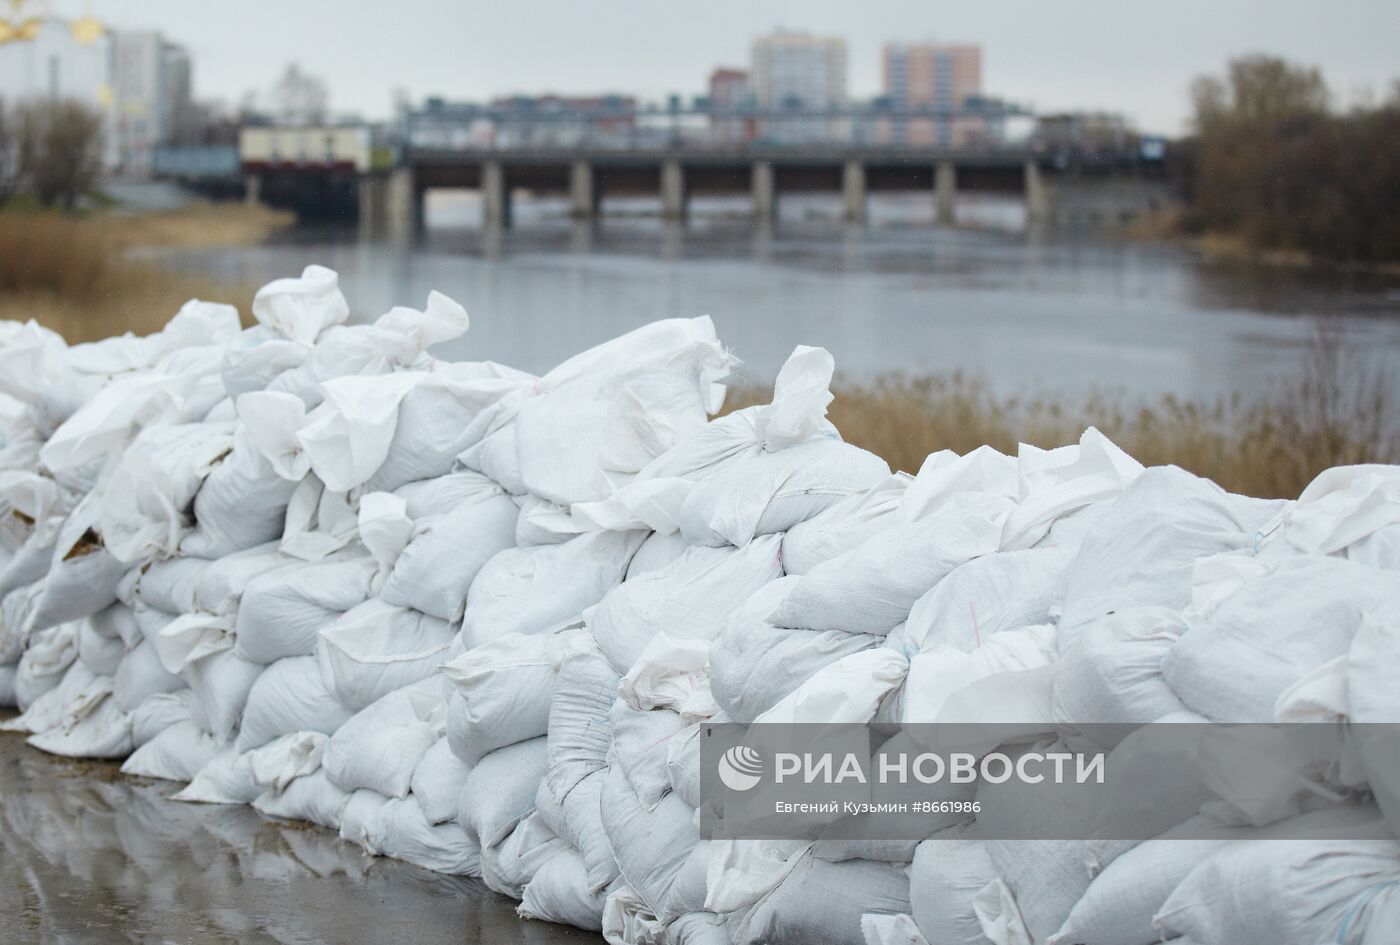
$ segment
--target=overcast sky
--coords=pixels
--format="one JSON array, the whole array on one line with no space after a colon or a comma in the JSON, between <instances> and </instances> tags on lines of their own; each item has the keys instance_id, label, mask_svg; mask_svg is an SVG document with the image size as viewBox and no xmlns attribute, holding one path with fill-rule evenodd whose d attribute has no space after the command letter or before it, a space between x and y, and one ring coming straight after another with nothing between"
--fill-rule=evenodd
<instances>
[{"instance_id":1,"label":"overcast sky","mask_svg":"<svg viewBox=\"0 0 1400 945\"><path fill-rule=\"evenodd\" d=\"M1145 130L1174 133L1184 129L1189 82L1197 74L1219 70L1231 56L1263 50L1322 67L1339 103L1349 105L1368 90L1381 97L1400 73L1400 0L1064 0L1056 4L1041 0L638 0L229 0L90 0L93 12L117 27L159 29L192 51L197 95L236 101L246 90L267 87L286 64L294 60L329 84L333 109L386 118L397 88L417 99L430 94L473 100L514 92L629 92L647 98L703 93L708 72L716 65L747 65L750 39L779 26L841 36L848 40L850 92L860 98L880 91L879 50L885 41L932 39L982 44L985 90L1044 110L1078 108L1121 110ZM80 0L51 0L56 12L78 12Z\"/></svg>"}]
</instances>

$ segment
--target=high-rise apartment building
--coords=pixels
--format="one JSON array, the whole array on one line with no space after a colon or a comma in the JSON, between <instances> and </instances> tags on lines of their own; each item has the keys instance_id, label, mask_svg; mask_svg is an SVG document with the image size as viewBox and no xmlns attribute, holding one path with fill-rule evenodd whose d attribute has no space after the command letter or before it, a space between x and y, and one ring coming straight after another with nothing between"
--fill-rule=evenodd
<instances>
[{"instance_id":1,"label":"high-rise apartment building","mask_svg":"<svg viewBox=\"0 0 1400 945\"><path fill-rule=\"evenodd\" d=\"M708 101L712 134L716 140L726 143L735 143L753 139L757 132L756 123L753 118L737 114L755 103L749 73L744 70L720 67L711 72L708 84Z\"/></svg>"},{"instance_id":2,"label":"high-rise apartment building","mask_svg":"<svg viewBox=\"0 0 1400 945\"><path fill-rule=\"evenodd\" d=\"M979 97L982 91L981 47L967 44L894 43L885 45L883 52L884 92L895 110L923 109L953 112L963 108L969 100ZM985 133L985 123L977 117L893 118L889 124L888 135L896 143L953 147L965 145Z\"/></svg>"},{"instance_id":3,"label":"high-rise apartment building","mask_svg":"<svg viewBox=\"0 0 1400 945\"><path fill-rule=\"evenodd\" d=\"M155 148L172 140L179 119L190 107L191 68L189 56L182 47L166 42L159 32L113 32L111 48L112 128L115 138L116 162L123 173L142 175L149 173Z\"/></svg>"},{"instance_id":4,"label":"high-rise apartment building","mask_svg":"<svg viewBox=\"0 0 1400 945\"><path fill-rule=\"evenodd\" d=\"M844 39L793 32L778 32L753 41L750 78L756 103L763 109L792 111L795 115L764 121L763 134L787 140L812 140L841 135L846 123L840 120L801 116L801 111L824 111L847 105L847 53Z\"/></svg>"}]
</instances>

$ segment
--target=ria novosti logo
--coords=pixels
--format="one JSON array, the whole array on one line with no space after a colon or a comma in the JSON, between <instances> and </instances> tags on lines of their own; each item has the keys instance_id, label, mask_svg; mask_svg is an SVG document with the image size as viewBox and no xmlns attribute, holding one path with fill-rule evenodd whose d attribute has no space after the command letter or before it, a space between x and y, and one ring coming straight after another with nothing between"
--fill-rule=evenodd
<instances>
[{"instance_id":1,"label":"ria novosti logo","mask_svg":"<svg viewBox=\"0 0 1400 945\"><path fill-rule=\"evenodd\" d=\"M720 780L729 789L741 792L750 790L759 783L763 771L762 758L758 751L748 745L738 745L730 748L721 755L717 766Z\"/></svg>"}]
</instances>

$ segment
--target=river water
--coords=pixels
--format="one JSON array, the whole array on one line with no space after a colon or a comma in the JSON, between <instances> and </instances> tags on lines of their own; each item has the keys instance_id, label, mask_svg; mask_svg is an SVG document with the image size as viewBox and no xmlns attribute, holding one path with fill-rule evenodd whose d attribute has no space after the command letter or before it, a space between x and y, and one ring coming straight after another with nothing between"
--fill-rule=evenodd
<instances>
[{"instance_id":1,"label":"river water","mask_svg":"<svg viewBox=\"0 0 1400 945\"><path fill-rule=\"evenodd\" d=\"M370 857L326 829L264 820L252 808L180 803L167 799L180 785L121 776L112 762L75 762L49 756L26 746L21 736L0 733L0 941L7 945L89 945L191 943L215 945L382 945L549 945L601 943L599 936L563 926L517 918L513 901L489 891L478 880L442 876L396 860Z\"/></svg>"},{"instance_id":2,"label":"river water","mask_svg":"<svg viewBox=\"0 0 1400 945\"><path fill-rule=\"evenodd\" d=\"M959 205L963 226L934 228L930 198L876 198L868 225L845 225L835 219L836 199L788 200L777 226L757 227L744 218L744 201L699 201L684 227L647 216L645 201L591 224L570 221L559 201L518 202L514 227L490 232L479 225L479 208L469 196L429 193L427 231L409 244L361 239L351 230L296 228L266 245L231 249L162 251L158 257L172 266L256 285L318 261L339 271L357 318L370 319L395 304L421 305L429 290L438 289L463 302L473 318L471 331L444 351L448 356L492 359L538 373L579 350L656 318L709 314L753 380L770 379L795 344L816 344L833 350L840 372L859 381L887 372L969 372L1002 393L1077 394L1092 390L1202 398L1264 394L1293 372L1322 323L1338 326L1365 360L1400 384L1400 275L1314 273L1207 261L1183 247L1026 228L1020 205L993 199Z\"/></svg>"}]
</instances>

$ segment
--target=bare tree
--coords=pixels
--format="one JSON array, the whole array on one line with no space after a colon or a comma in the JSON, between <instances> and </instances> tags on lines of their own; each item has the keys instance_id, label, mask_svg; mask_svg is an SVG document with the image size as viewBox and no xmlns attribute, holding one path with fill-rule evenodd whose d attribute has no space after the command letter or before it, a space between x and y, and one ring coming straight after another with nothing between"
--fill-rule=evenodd
<instances>
[{"instance_id":1,"label":"bare tree","mask_svg":"<svg viewBox=\"0 0 1400 945\"><path fill-rule=\"evenodd\" d=\"M325 82L318 78L304 73L298 65L294 63L289 65L271 90L272 105L278 121L284 124L301 125L316 125L324 122L329 100L329 95Z\"/></svg>"},{"instance_id":2,"label":"bare tree","mask_svg":"<svg viewBox=\"0 0 1400 945\"><path fill-rule=\"evenodd\" d=\"M103 133L101 113L77 101L57 101L29 105L19 110L21 172L42 204L47 207L58 203L66 210L72 210L80 196L95 183L101 167Z\"/></svg>"},{"instance_id":3,"label":"bare tree","mask_svg":"<svg viewBox=\"0 0 1400 945\"><path fill-rule=\"evenodd\" d=\"M4 101L0 98L0 207L4 206L17 190L21 178L19 129L18 122Z\"/></svg>"}]
</instances>

